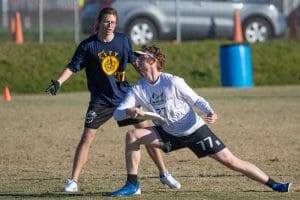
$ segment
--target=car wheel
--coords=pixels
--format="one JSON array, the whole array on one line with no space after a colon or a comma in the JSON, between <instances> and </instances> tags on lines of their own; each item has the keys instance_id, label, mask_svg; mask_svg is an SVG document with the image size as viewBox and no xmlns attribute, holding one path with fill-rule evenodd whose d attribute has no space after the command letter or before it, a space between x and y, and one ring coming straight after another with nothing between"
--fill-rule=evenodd
<instances>
[{"instance_id":1,"label":"car wheel","mask_svg":"<svg viewBox=\"0 0 300 200\"><path fill-rule=\"evenodd\" d=\"M272 35L272 31L271 26L267 20L260 18L252 18L248 20L247 20L245 24L244 25L244 37L246 41L250 43L261 42L268 40Z\"/></svg>"},{"instance_id":2,"label":"car wheel","mask_svg":"<svg viewBox=\"0 0 300 200\"><path fill-rule=\"evenodd\" d=\"M155 40L157 39L157 29L154 24L150 20L143 18L141 19L137 19L132 21L129 25L128 31L127 32L132 42L137 45L144 45L150 43Z\"/></svg>"}]
</instances>

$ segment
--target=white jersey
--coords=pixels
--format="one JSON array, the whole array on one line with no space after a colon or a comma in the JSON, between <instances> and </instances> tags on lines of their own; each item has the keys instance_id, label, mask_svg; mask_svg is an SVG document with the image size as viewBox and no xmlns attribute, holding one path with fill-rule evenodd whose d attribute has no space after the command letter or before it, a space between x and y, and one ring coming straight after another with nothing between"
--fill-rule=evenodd
<instances>
[{"instance_id":1,"label":"white jersey","mask_svg":"<svg viewBox=\"0 0 300 200\"><path fill-rule=\"evenodd\" d=\"M205 123L201 117L194 112L192 107L195 106L206 114L214 112L206 100L195 93L185 82L182 78L166 73L160 73L158 80L153 84L149 83L144 77L140 80L128 91L127 95L123 101L114 112L114 118L119 121L130 117L126 115L126 109L138 106L141 106L149 111L156 113L166 119L164 122L160 120L153 120L154 125L162 126L162 128L167 132L175 136L185 136L191 134Z\"/></svg>"}]
</instances>

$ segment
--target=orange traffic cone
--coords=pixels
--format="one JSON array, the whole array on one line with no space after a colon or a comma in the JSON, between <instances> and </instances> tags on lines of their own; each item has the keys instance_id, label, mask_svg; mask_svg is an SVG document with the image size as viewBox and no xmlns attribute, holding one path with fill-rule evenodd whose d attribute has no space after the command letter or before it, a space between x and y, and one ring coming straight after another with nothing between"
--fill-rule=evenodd
<instances>
[{"instance_id":1,"label":"orange traffic cone","mask_svg":"<svg viewBox=\"0 0 300 200\"><path fill-rule=\"evenodd\" d=\"M6 85L4 89L3 96L4 101L10 101L12 99L11 96L10 91L8 86Z\"/></svg>"},{"instance_id":2,"label":"orange traffic cone","mask_svg":"<svg viewBox=\"0 0 300 200\"><path fill-rule=\"evenodd\" d=\"M240 14L239 10L235 10L234 13L234 41L238 43L242 43L243 41L243 34L242 27L241 23Z\"/></svg>"},{"instance_id":3,"label":"orange traffic cone","mask_svg":"<svg viewBox=\"0 0 300 200\"><path fill-rule=\"evenodd\" d=\"M11 17L10 24L10 31L12 36L13 42L15 39L15 34L16 24L15 23L16 21L14 16L12 19Z\"/></svg>"},{"instance_id":4,"label":"orange traffic cone","mask_svg":"<svg viewBox=\"0 0 300 200\"><path fill-rule=\"evenodd\" d=\"M15 17L15 42L18 44L23 44L24 40L23 39L23 33L22 29L21 16L19 12L16 12Z\"/></svg>"}]
</instances>

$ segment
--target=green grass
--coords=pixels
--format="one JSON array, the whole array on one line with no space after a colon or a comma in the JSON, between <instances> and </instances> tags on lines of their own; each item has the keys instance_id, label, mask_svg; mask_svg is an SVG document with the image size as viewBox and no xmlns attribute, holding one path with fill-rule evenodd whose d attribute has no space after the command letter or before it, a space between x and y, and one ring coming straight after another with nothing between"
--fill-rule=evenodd
<instances>
[{"instance_id":1,"label":"green grass","mask_svg":"<svg viewBox=\"0 0 300 200\"><path fill-rule=\"evenodd\" d=\"M44 31L43 38L45 43L52 42L57 42L55 43L63 42L63 43L67 42L72 43L75 41L74 30L70 29L59 29L55 30L51 29L47 29L45 30ZM25 42L28 43L38 43L39 41L39 32L38 28L32 28L29 30L27 29L23 30L23 37ZM13 40L11 33L6 30L1 30L0 28L0 43L4 43L10 41L12 42ZM87 36L80 32L79 35L80 39L83 39Z\"/></svg>"},{"instance_id":2,"label":"green grass","mask_svg":"<svg viewBox=\"0 0 300 200\"><path fill-rule=\"evenodd\" d=\"M142 158L139 172L142 189L142 196L115 199L135 199L152 200L156 199L217 200L254 200L296 200L300 199L300 169L299 140L300 86L272 86L268 87L255 87L251 89L221 88L199 88L195 91L207 99L217 113L219 118L216 124L210 126L232 151L236 155L257 165L276 180L293 181L292 192L282 194L272 191L268 188L224 167L210 158L199 159L188 150L181 150L168 154L162 154L168 169L182 183L182 189L175 191L165 187L158 181L156 168L144 149L142 149ZM79 181L80 192L68 194L59 191L70 174L73 156L81 135L83 118L88 104L88 92L58 94L54 97L46 94L31 95L15 94L10 102L0 101L0 125L1 129L0 162L0 199L42 199L47 200L54 199L113 199L105 195L123 185L126 175L124 156L124 134L130 127L119 128L114 121L110 120L98 130L96 138L91 148L88 161L81 174Z\"/></svg>"},{"instance_id":3,"label":"green grass","mask_svg":"<svg viewBox=\"0 0 300 200\"><path fill-rule=\"evenodd\" d=\"M2 42L0 48L0 87L7 83L14 93L43 93L51 79L55 79L68 63L73 55L77 44L70 42L47 42L43 44L39 44L35 42L26 42L22 45L17 45L11 42ZM173 44L169 42L161 42L157 44L165 51L167 58L167 63L164 71L183 77L190 86L195 87L217 87L221 86L220 79L220 66L219 53L221 45L231 43L231 41L225 40L202 40L196 41L184 42L180 44ZM267 42L250 45L252 57L253 77L255 86L278 85L300 85L300 71L299 73L300 59L299 55L300 49L300 41L283 39L281 40L272 40ZM82 71L74 76L61 88L61 92L80 91L86 91L86 86L85 73ZM138 80L139 76L132 67L128 66L127 78L132 83ZM133 48L138 49L138 45Z\"/></svg>"}]
</instances>

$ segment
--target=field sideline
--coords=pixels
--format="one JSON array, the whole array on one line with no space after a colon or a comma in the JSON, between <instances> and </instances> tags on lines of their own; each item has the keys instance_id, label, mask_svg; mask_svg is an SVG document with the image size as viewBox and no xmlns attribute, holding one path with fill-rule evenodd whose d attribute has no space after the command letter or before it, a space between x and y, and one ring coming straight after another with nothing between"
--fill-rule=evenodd
<instances>
[{"instance_id":1,"label":"field sideline","mask_svg":"<svg viewBox=\"0 0 300 200\"><path fill-rule=\"evenodd\" d=\"M140 169L140 176L142 195L129 199L198 199L203 200L236 199L251 200L255 199L266 200L289 199L300 200L300 85L296 86L256 87L249 89L217 88L200 88L196 90L202 97L206 98L219 116L217 123L210 126L231 150L234 154L243 159L254 163L276 180L293 181L292 191L284 194L273 192L268 188L224 167L209 158L199 159L187 150L182 150L168 154L162 154L169 170L182 183L182 189L176 191L168 189L160 183L157 177L158 171L144 149ZM104 195L123 185L126 177L124 155L124 134L129 127L118 128L115 122L111 120L98 130L96 138L90 152L89 159L81 175L79 182L80 192L69 194L61 193L60 190L71 173L73 155L81 135L84 116L88 102L88 93L60 93L56 96L44 95L25 95L15 94L11 91L12 101L8 102L0 101L0 199L112 199Z\"/></svg>"}]
</instances>

